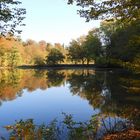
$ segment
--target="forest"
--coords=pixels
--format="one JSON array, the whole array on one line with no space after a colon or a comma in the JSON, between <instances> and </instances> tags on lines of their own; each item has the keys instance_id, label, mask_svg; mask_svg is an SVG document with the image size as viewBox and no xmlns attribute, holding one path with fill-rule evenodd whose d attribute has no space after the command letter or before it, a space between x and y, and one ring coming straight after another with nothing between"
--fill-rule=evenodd
<instances>
[{"instance_id":1,"label":"forest","mask_svg":"<svg viewBox=\"0 0 140 140\"><path fill-rule=\"evenodd\" d=\"M113 65L121 66L131 68L139 69L140 65L140 51L139 47L140 43L140 31L139 23L137 20L129 25L125 26L120 26L119 23L110 21L111 22L103 21L101 24L100 28L93 29L89 31L88 35L82 36L76 39L73 39L66 47L64 44L56 43L54 44L48 43L43 40L39 42L30 39L25 42L20 39L10 35L5 37L0 37L0 48L1 46L0 53L1 56L0 61L0 67L10 67L22 65L44 65L67 64L96 64L108 66Z\"/></svg>"},{"instance_id":2,"label":"forest","mask_svg":"<svg viewBox=\"0 0 140 140\"><path fill-rule=\"evenodd\" d=\"M1 26L0 49L0 67L12 67L22 65L44 65L67 64L96 64L108 67L114 65L128 68L132 68L136 70L140 69L140 13L139 6L140 4L138 0L133 1L131 0L125 0L123 3L118 0L114 1L108 1L94 2L93 0L77 1L69 0L67 4L75 4L83 8L78 11L80 16L86 18L86 21L97 19L102 19L101 23L99 28L95 28L90 30L87 35L83 35L78 38L74 39L66 46L64 44L56 43L54 44L48 43L43 40L39 42L29 39L27 41L23 41L18 37L16 37L16 33L21 32L18 30L16 30L16 26L22 26L24 25L19 23L25 18L26 10L22 8L18 8L13 11L10 8L9 4L14 5L20 4L20 1L12 2L4 0L1 4L2 9L0 14L1 18ZM7 11L9 14L4 10L5 6L7 7ZM13 23L10 22L13 21Z\"/></svg>"}]
</instances>

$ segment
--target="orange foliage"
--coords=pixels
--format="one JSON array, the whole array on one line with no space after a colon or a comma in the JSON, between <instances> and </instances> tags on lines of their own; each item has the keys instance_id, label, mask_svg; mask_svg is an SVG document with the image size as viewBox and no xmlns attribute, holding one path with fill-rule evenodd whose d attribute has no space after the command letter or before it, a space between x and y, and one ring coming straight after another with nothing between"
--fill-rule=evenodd
<instances>
[{"instance_id":1,"label":"orange foliage","mask_svg":"<svg viewBox=\"0 0 140 140\"><path fill-rule=\"evenodd\" d=\"M127 130L129 131L119 132L115 134L110 134L104 137L103 140L139 140L140 138L140 131L132 130Z\"/></svg>"},{"instance_id":2,"label":"orange foliage","mask_svg":"<svg viewBox=\"0 0 140 140\"><path fill-rule=\"evenodd\" d=\"M38 42L38 43L33 40L29 39L25 42L24 42L20 39L12 37L6 37L8 38L1 37L0 40L0 48L3 47L5 51L11 51L13 47L19 48L18 49L18 50L22 58L22 65L34 65L38 63L40 62L38 61L42 61L43 64L45 59L48 53L49 49L52 49L48 47L48 43L47 43L43 40ZM51 47L55 47L59 49L63 50L63 48L61 44L60 43L56 43L54 46L52 45Z\"/></svg>"}]
</instances>

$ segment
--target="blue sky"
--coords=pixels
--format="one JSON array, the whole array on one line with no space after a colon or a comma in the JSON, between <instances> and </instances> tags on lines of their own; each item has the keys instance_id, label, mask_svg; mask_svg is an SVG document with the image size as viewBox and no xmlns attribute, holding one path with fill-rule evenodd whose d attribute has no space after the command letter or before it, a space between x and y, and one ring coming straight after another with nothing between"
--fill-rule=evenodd
<instances>
[{"instance_id":1,"label":"blue sky","mask_svg":"<svg viewBox=\"0 0 140 140\"><path fill-rule=\"evenodd\" d=\"M23 31L21 36L23 40L29 39L29 38L37 41L41 40L45 40L47 42L53 43L58 42L67 44L73 39L75 39L82 35L87 34L88 31L92 28L99 26L99 21L92 21L88 23L86 23L84 18L80 18L80 17L77 13L78 7L77 7L73 5L67 5L67 0L21 0L22 2L22 7L25 7L27 11L26 18L24 22L27 26L23 27Z\"/></svg>"}]
</instances>

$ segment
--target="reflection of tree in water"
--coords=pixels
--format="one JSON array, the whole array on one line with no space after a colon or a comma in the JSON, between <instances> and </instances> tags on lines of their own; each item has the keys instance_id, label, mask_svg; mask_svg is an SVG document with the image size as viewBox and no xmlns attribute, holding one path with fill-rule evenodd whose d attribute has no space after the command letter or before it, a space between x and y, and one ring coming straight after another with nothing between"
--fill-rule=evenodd
<instances>
[{"instance_id":1,"label":"reflection of tree in water","mask_svg":"<svg viewBox=\"0 0 140 140\"><path fill-rule=\"evenodd\" d=\"M107 72L104 72L104 80L102 88L101 95L107 99L111 99L111 92L108 86L107 77Z\"/></svg>"},{"instance_id":2,"label":"reflection of tree in water","mask_svg":"<svg viewBox=\"0 0 140 140\"><path fill-rule=\"evenodd\" d=\"M130 104L133 103L134 99L133 97L138 97L140 99L140 98L139 94L138 96L134 93L138 93L140 93L140 90L139 91L139 92L138 91L138 89L140 89L139 85L140 85L140 75L136 74L133 74L129 72L123 71L119 71L117 72L113 72L108 75L109 86L110 86L113 96L114 101L115 100L119 100L121 104L121 100L122 100L122 104L124 100L128 101ZM134 90L129 90L129 89L133 89ZM120 97L122 98L119 98ZM135 101L136 103L136 100Z\"/></svg>"},{"instance_id":3,"label":"reflection of tree in water","mask_svg":"<svg viewBox=\"0 0 140 140\"><path fill-rule=\"evenodd\" d=\"M15 69L13 70L9 70L11 71L5 70L3 71L2 69L0 72L0 100L3 101L11 100L16 99L17 96L22 93L22 89L19 85L21 81L21 79L22 73L19 71Z\"/></svg>"},{"instance_id":4,"label":"reflection of tree in water","mask_svg":"<svg viewBox=\"0 0 140 140\"><path fill-rule=\"evenodd\" d=\"M111 100L104 105L104 106L100 108L102 112L106 114L110 113L113 115L111 116L116 115L122 118L127 118L127 119L132 121L135 127L135 128L140 129L140 109L140 103L139 105L140 99L140 94L135 94L135 92L128 92L127 87L128 89L130 85L127 85L128 81L130 83L132 83L131 79L138 81L138 77L134 74L128 73L130 72L123 71L119 71L117 72L113 72L109 73L107 77L110 89L111 89ZM133 84L133 87L137 87L137 84ZM139 82L140 84L140 80L139 78Z\"/></svg>"},{"instance_id":5,"label":"reflection of tree in water","mask_svg":"<svg viewBox=\"0 0 140 140\"><path fill-rule=\"evenodd\" d=\"M62 85L64 85L65 81L65 75L63 71L51 70L53 71L47 71L46 76L46 80L48 87L52 87L53 85L53 87L58 86L58 87Z\"/></svg>"},{"instance_id":6,"label":"reflection of tree in water","mask_svg":"<svg viewBox=\"0 0 140 140\"><path fill-rule=\"evenodd\" d=\"M91 104L96 108L99 108L103 103L104 105L105 99L106 101L109 95L110 97L110 93L107 94L107 93L103 95L103 91L107 90L110 91L107 88L107 81L103 79L105 78L104 73L98 72L91 72L89 71L85 73L73 73L69 76L68 80L70 84L70 89L73 94L76 94L82 97L82 98L86 98L89 102Z\"/></svg>"},{"instance_id":7,"label":"reflection of tree in water","mask_svg":"<svg viewBox=\"0 0 140 140\"><path fill-rule=\"evenodd\" d=\"M11 86L16 87L18 84L20 82L22 73L19 71L15 69L13 70L1 70L0 73L0 86L2 86L6 84L13 85Z\"/></svg>"},{"instance_id":8,"label":"reflection of tree in water","mask_svg":"<svg viewBox=\"0 0 140 140\"><path fill-rule=\"evenodd\" d=\"M47 87L46 80L46 76L45 78L46 74L45 71L39 70L27 70L25 74L24 72L23 84L25 89L26 87L30 93L31 92L32 92L36 90L37 89L46 90L48 86Z\"/></svg>"},{"instance_id":9,"label":"reflection of tree in water","mask_svg":"<svg viewBox=\"0 0 140 140\"><path fill-rule=\"evenodd\" d=\"M116 116L116 115L121 118L127 118L130 120L132 120L135 125L137 129L140 125L140 119L139 121L140 115L140 108L139 103L140 99L140 95L132 94L127 91L129 90L126 90L126 85L124 88L124 84L126 84L129 80L129 83L132 83L131 79L135 80L134 76L127 72L118 71L112 72L114 71L104 71L106 72L100 71L96 71L93 75L93 73L84 74L86 73L73 73L69 76L68 80L70 84L70 89L73 94L76 94L83 98L86 98L93 107L94 108L98 108L102 111L101 112L107 115L111 114L112 117ZM137 115L130 115L130 112L135 112L136 109L137 111ZM136 81L140 83L140 79L137 78ZM133 84L134 87L138 85L139 84ZM125 77L126 81L121 79L124 79Z\"/></svg>"},{"instance_id":10,"label":"reflection of tree in water","mask_svg":"<svg viewBox=\"0 0 140 140\"><path fill-rule=\"evenodd\" d=\"M17 92L20 91L25 88L32 92L33 91L39 88L43 90L47 89L48 85L49 87L56 86L60 86L66 82L70 84L69 86L72 93L81 96L82 98L86 98L95 108L99 108L103 105L109 104L110 99L110 97L112 102L115 102L120 104L120 106L124 104L124 101L131 105L134 104L138 106L139 106L139 101L140 97L139 94L135 94L133 93L138 93L139 89L140 81L140 79L138 75L134 75L124 72L118 72L110 71L112 72L107 71L81 70L56 70L50 71L36 70L38 71L30 70L26 70L22 71L18 70L11 70L9 71L0 71L0 95L2 99L6 98L7 99L11 99L11 100L15 98Z\"/></svg>"},{"instance_id":11,"label":"reflection of tree in water","mask_svg":"<svg viewBox=\"0 0 140 140\"><path fill-rule=\"evenodd\" d=\"M22 96L23 89L28 89L28 91L33 91L37 89L38 88L45 89L47 88L46 84L46 80L45 76L43 77L41 77L37 76L37 72L36 71L28 70L24 70L12 69L10 70L1 70L0 73L0 100L2 101L6 101L13 100L20 96Z\"/></svg>"},{"instance_id":12,"label":"reflection of tree in water","mask_svg":"<svg viewBox=\"0 0 140 140\"><path fill-rule=\"evenodd\" d=\"M121 106L118 102L114 102L112 101L105 105L100 108L101 112L107 116L111 116L113 117L118 116L118 117L126 119L132 122L133 122L135 128L140 130L140 107L138 108L134 105L130 105L126 103L128 102L124 102L124 105L121 104Z\"/></svg>"},{"instance_id":13,"label":"reflection of tree in water","mask_svg":"<svg viewBox=\"0 0 140 140\"><path fill-rule=\"evenodd\" d=\"M0 71L0 102L8 101L15 99L20 96L22 96L23 89L26 89L31 92L39 88L45 91L49 87L65 85L63 84L68 83L70 91L74 94L78 95L82 98L87 99L91 105L95 108L100 109L101 112L106 115L111 114L112 117L117 116L121 118L127 118L132 121L138 129L138 124L140 127L140 120L139 122L140 114L140 108L139 104L140 98L140 94L138 94L138 90L140 83L140 78L138 74L132 74L127 72L119 71L105 71L83 70L53 70L49 71L41 70L43 71L26 70L22 71L18 70L10 71ZM133 115L130 115L130 112L133 112Z\"/></svg>"}]
</instances>

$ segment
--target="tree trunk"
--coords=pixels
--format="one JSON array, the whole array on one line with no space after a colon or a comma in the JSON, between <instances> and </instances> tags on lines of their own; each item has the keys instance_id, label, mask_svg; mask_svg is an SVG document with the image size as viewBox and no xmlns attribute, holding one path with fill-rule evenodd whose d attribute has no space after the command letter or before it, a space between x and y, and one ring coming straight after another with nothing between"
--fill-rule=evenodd
<instances>
[{"instance_id":1,"label":"tree trunk","mask_svg":"<svg viewBox=\"0 0 140 140\"><path fill-rule=\"evenodd\" d=\"M87 65L89 65L89 60L87 58Z\"/></svg>"},{"instance_id":2,"label":"tree trunk","mask_svg":"<svg viewBox=\"0 0 140 140\"><path fill-rule=\"evenodd\" d=\"M82 60L82 64L84 64L84 60Z\"/></svg>"}]
</instances>

